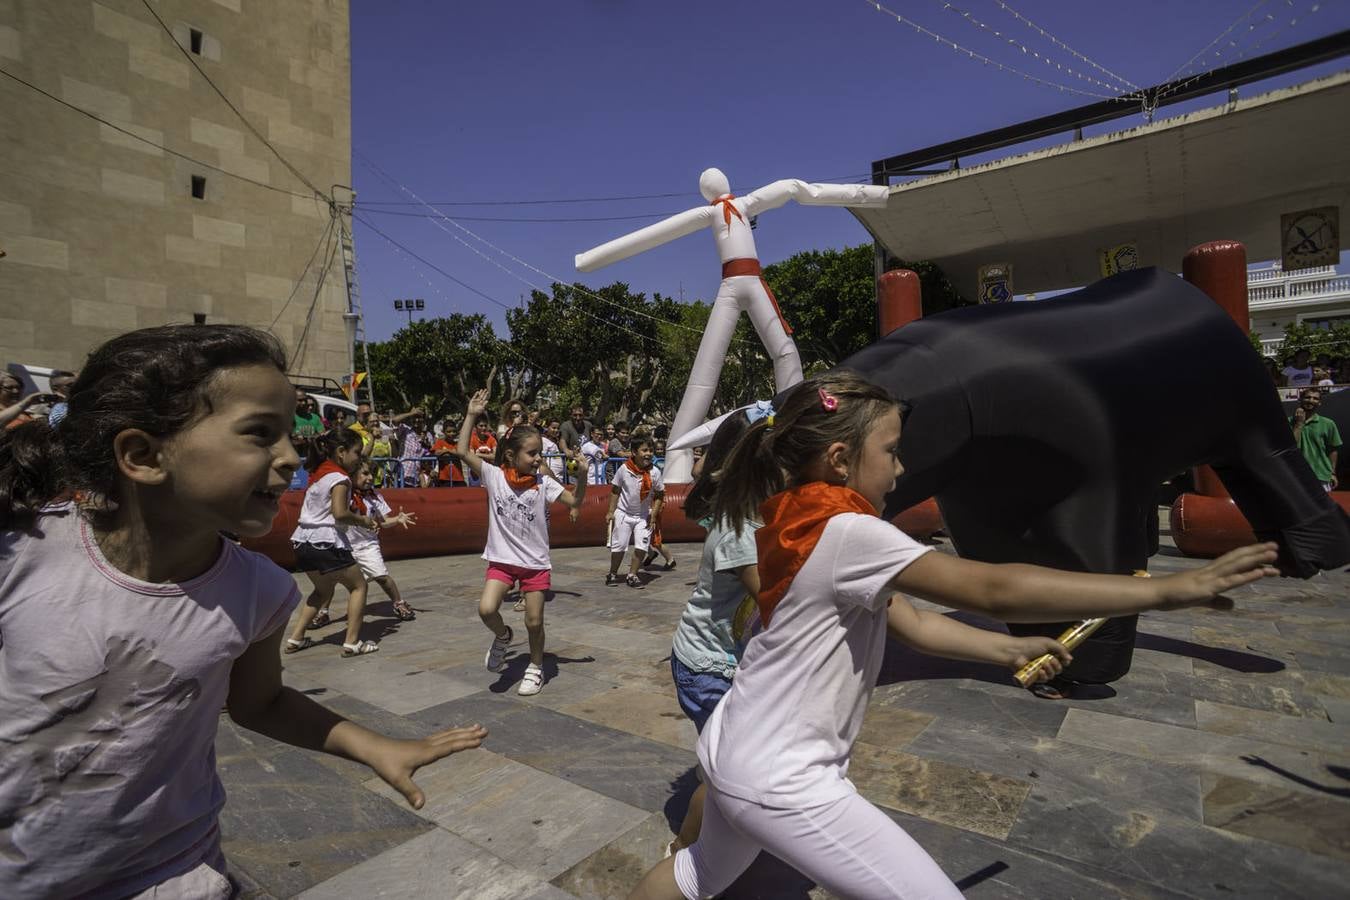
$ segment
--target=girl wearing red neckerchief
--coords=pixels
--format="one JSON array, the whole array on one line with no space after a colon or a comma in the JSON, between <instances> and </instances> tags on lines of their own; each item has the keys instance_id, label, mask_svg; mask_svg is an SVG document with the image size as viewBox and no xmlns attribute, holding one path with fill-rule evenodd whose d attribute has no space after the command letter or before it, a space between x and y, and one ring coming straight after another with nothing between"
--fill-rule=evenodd
<instances>
[{"instance_id":1,"label":"girl wearing red neckerchief","mask_svg":"<svg viewBox=\"0 0 1350 900\"><path fill-rule=\"evenodd\" d=\"M786 394L779 411L750 427L723 465L713 513L738 529L758 513L763 525L756 534L761 589L757 597L764 629L750 641L734 680L700 735L698 753L708 785L699 840L653 868L630 896L636 898L699 898L721 894L764 849L791 864L833 895L855 898L923 897L956 900L962 895L932 859L896 823L861 797L846 776L852 748L881 664L887 633L929 654L1000 663L1015 670L1047 651L1057 657L1040 675L1051 678L1070 657L1058 642L1042 637L1019 638L971 627L936 613L916 610L899 592L1007 621L1059 621L1201 605L1228 606L1221 592L1275 573L1275 544L1242 547L1198 570L1152 579L1070 573L1027 565L989 565L929 551L877 516L903 467L896 455L901 431L900 405L884 391L851 372L837 371L805 380Z\"/></svg>"},{"instance_id":2,"label":"girl wearing red neckerchief","mask_svg":"<svg viewBox=\"0 0 1350 900\"><path fill-rule=\"evenodd\" d=\"M479 604L479 617L494 636L485 658L485 667L494 673L502 670L514 631L503 622L499 609L508 591L518 583L525 606L525 623L529 638L530 658L517 691L522 695L537 694L545 682L542 668L545 637L543 618L545 595L550 587L548 508L555 501L577 510L585 497L586 484L580 482L572 492L552 478L538 478L542 455L542 437L533 426L517 425L505 432L497 443L495 464L472 452L462 456L463 465L480 481L488 497L488 535L483 557L488 562L485 584ZM476 421L486 412L488 390L479 390L470 399L458 440L459 446L468 446Z\"/></svg>"},{"instance_id":3,"label":"girl wearing red neckerchief","mask_svg":"<svg viewBox=\"0 0 1350 900\"><path fill-rule=\"evenodd\" d=\"M314 586L283 648L286 653L298 652L316 644L305 632L318 614L326 608L338 584L348 588L347 626L342 653L343 657L355 657L375 652L380 648L375 641L360 639L367 591L366 581L352 553L347 528L354 525L370 529L378 527L373 519L352 509L352 475L360 461L363 442L359 433L346 428L327 432L313 440L310 447L309 482L301 508L297 526L291 536L297 567L306 572Z\"/></svg>"},{"instance_id":4,"label":"girl wearing red neckerchief","mask_svg":"<svg viewBox=\"0 0 1350 900\"><path fill-rule=\"evenodd\" d=\"M628 586L639 589L644 586L638 574L642 562L651 545L651 521L659 516L663 504L664 487L660 470L654 467L654 442L648 434L638 434L633 437L629 458L618 468L611 482L611 495L606 517L610 554L610 570L606 577L606 585L617 585L619 568L631 539L634 548L630 571L626 579Z\"/></svg>"}]
</instances>

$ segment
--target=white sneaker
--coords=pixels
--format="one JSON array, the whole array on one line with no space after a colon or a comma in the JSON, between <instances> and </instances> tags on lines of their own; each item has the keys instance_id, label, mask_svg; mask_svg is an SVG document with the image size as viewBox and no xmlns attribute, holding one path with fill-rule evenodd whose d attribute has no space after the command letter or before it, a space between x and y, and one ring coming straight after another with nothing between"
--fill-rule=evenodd
<instances>
[{"instance_id":1,"label":"white sneaker","mask_svg":"<svg viewBox=\"0 0 1350 900\"><path fill-rule=\"evenodd\" d=\"M507 633L503 638L495 636L485 657L485 666L488 671L497 672L501 670L506 653L510 646L513 638L513 630L507 625Z\"/></svg>"},{"instance_id":2,"label":"white sneaker","mask_svg":"<svg viewBox=\"0 0 1350 900\"><path fill-rule=\"evenodd\" d=\"M541 690L543 682L543 673L540 667L532 663L527 666L517 693L522 696L528 696L536 694Z\"/></svg>"}]
</instances>

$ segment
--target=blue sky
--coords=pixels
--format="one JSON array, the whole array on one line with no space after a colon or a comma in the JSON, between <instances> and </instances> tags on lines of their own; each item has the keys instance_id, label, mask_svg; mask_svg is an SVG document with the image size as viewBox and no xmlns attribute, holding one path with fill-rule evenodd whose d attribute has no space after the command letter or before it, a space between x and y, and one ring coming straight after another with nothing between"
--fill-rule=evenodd
<instances>
[{"instance_id":1,"label":"blue sky","mask_svg":"<svg viewBox=\"0 0 1350 900\"><path fill-rule=\"evenodd\" d=\"M392 309L393 298L424 297L427 317L453 312L485 312L505 335L503 309L554 278L597 286L623 279L636 291L709 299L720 277L710 236L696 234L584 277L573 270L573 254L697 204L699 171L717 165L741 193L782 177L865 182L871 161L1095 101L1098 97L1057 90L972 60L860 0L538 0L461 2L352 0L353 179L367 222L470 286L465 288L407 258L362 223L355 229L368 334L381 340L407 319ZM1007 9L1016 11L1106 70L1145 87L1167 78L1255 5L1255 0L1134 0L1130 3L1052 0L963 0L946 9L943 0L891 0L882 4L977 54L1075 89L1103 95L1111 78L1022 24ZM1268 0L1237 27L1192 69L1255 55L1350 27L1350 4L1344 0ZM755 239L766 265L804 249L838 248L868 241L864 228L845 210L788 206L761 217ZM444 221L376 212L429 214L411 195L430 201L483 204L440 207L507 257ZM1242 89L1243 96L1344 68L1343 61ZM554 222L477 221L481 218L584 219L649 215L631 220ZM675 194L611 202L543 203L539 200ZM1007 37L1087 77L1069 75L1006 42ZM1142 121L1135 116L1096 130L1129 127ZM960 11L1004 34L1000 39L961 15ZM394 185L361 162L363 156L389 175ZM1169 116L1197 106L1166 107Z\"/></svg>"}]
</instances>

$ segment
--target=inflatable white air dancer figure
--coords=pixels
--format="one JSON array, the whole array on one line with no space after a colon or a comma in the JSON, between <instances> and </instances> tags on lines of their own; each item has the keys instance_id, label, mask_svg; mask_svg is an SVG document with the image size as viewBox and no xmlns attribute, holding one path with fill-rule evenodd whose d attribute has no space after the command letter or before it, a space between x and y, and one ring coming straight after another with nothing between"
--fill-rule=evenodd
<instances>
[{"instance_id":1,"label":"inflatable white air dancer figure","mask_svg":"<svg viewBox=\"0 0 1350 900\"><path fill-rule=\"evenodd\" d=\"M794 200L803 205L858 207L884 207L890 190L883 186L816 184L793 179L776 181L739 198L731 193L727 177L717 168L709 168L700 175L700 190L710 205L691 209L575 256L576 269L586 273L638 254L704 228L711 228L722 263L723 276L670 436L673 441L700 424L708 411L740 311L746 310L773 363L776 390L780 392L802 380L802 368L790 329L762 276L750 225L751 217ZM683 448L667 455L664 479L672 484L689 481L692 453Z\"/></svg>"}]
</instances>

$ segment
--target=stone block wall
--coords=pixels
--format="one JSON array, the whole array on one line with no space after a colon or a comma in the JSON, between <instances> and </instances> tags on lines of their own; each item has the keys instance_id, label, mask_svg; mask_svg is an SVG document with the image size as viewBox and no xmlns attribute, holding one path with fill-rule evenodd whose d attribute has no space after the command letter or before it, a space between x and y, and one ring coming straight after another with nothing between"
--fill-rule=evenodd
<instances>
[{"instance_id":1,"label":"stone block wall","mask_svg":"<svg viewBox=\"0 0 1350 900\"><path fill-rule=\"evenodd\" d=\"M100 123L16 83L0 77L0 250L0 361L77 369L90 348L122 331L206 315L207 321L271 326L292 356L292 372L338 378L346 371L345 292L340 253L334 257L321 291L315 288L325 252L296 287L328 224L330 213L226 105L138 0L0 0L0 67L131 134ZM185 48L200 34L197 62L258 131L321 191L350 183L350 38L347 0L158 0L152 5ZM161 146L287 193L269 190L170 154ZM203 199L192 196L193 175L206 178Z\"/></svg>"}]
</instances>

